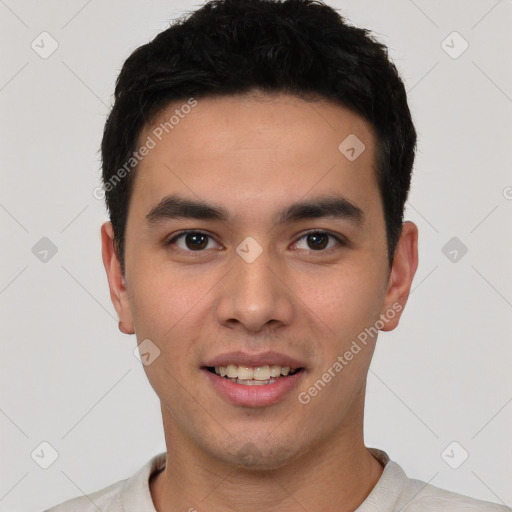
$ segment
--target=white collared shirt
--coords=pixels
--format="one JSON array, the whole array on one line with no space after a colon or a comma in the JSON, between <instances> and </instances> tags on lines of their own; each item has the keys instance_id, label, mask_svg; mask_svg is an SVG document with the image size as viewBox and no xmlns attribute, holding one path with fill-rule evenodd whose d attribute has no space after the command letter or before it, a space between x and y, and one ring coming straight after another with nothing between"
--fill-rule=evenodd
<instances>
[{"instance_id":1,"label":"white collared shirt","mask_svg":"<svg viewBox=\"0 0 512 512\"><path fill-rule=\"evenodd\" d=\"M509 507L475 499L445 490L415 479L409 479L398 464L390 460L387 454L381 450L369 448L370 452L384 465L383 473L375 486L362 504L354 512L430 512L434 511L457 512L512 512ZM100 510L104 512L156 512L152 499L149 486L149 478L153 473L164 469L166 462L166 452L155 456L130 478L118 482L91 494L73 498L44 512L96 512Z\"/></svg>"}]
</instances>

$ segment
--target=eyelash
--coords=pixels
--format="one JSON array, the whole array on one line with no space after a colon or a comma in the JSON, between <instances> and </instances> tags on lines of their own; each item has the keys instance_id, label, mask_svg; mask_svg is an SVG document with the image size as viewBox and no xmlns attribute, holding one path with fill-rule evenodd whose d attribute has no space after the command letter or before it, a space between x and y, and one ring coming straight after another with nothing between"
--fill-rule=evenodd
<instances>
[{"instance_id":1,"label":"eyelash","mask_svg":"<svg viewBox=\"0 0 512 512\"><path fill-rule=\"evenodd\" d=\"M307 236L317 234L326 235L336 240L340 246L345 246L347 245L346 241L339 236L335 235L328 231L322 230L313 230L305 233L297 239L294 245ZM169 247L180 238L185 236L188 234L199 234L204 235L213 240L212 236L205 232L200 230L184 230L176 235L165 243L165 246ZM313 250L313 249L308 250L309 253L329 253L338 248L332 247L328 249ZM206 252L206 249L199 250L195 251L191 250L178 249L172 249L177 252L194 253L199 253Z\"/></svg>"}]
</instances>

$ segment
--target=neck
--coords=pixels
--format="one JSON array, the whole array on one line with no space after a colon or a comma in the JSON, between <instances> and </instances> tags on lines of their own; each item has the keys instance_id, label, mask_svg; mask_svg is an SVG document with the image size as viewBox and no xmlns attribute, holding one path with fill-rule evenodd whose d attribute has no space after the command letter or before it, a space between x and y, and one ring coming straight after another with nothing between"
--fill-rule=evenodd
<instances>
[{"instance_id":1,"label":"neck","mask_svg":"<svg viewBox=\"0 0 512 512\"><path fill-rule=\"evenodd\" d=\"M248 470L227 465L201 452L177 431L166 428L167 460L166 468L150 480L150 489L157 512L199 511L222 512L243 510L247 512L295 512L300 509L321 512L330 512L334 509L339 512L353 511L365 500L381 476L383 467L364 446L362 434L362 414L361 425L337 433L297 459L291 464L272 470ZM169 426L167 419L164 412L164 425Z\"/></svg>"}]
</instances>

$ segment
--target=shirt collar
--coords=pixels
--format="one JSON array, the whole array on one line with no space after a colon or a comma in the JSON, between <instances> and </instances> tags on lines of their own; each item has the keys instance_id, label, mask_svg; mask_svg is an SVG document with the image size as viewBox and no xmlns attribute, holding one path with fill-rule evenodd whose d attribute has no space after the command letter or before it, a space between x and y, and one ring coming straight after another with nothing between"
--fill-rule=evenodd
<instances>
[{"instance_id":1,"label":"shirt collar","mask_svg":"<svg viewBox=\"0 0 512 512\"><path fill-rule=\"evenodd\" d=\"M150 492L149 481L152 474L165 468L166 460L166 451L153 457L138 471L135 474L125 481L122 491L121 498L121 508L122 512L156 512Z\"/></svg>"},{"instance_id":2,"label":"shirt collar","mask_svg":"<svg viewBox=\"0 0 512 512\"><path fill-rule=\"evenodd\" d=\"M407 477L401 467L390 459L386 452L375 448L367 448L370 452L384 467L383 473L377 483L363 503L354 512L364 512L393 511L407 484ZM121 498L121 511L126 512L156 512L150 492L149 481L152 474L164 469L166 464L166 453L164 452L153 457L138 471L124 483Z\"/></svg>"},{"instance_id":3,"label":"shirt collar","mask_svg":"<svg viewBox=\"0 0 512 512\"><path fill-rule=\"evenodd\" d=\"M396 506L407 485L408 479L401 467L390 459L386 452L373 448L367 448L370 452L384 467L383 473L375 486L361 505L357 508L355 512L367 512L392 511L396 509Z\"/></svg>"}]
</instances>

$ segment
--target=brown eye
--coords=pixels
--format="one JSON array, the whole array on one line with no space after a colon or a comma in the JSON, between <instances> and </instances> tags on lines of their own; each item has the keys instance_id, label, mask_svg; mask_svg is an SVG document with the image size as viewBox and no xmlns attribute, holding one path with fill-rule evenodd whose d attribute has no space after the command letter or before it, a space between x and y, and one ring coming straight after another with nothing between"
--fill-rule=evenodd
<instances>
[{"instance_id":1,"label":"brown eye","mask_svg":"<svg viewBox=\"0 0 512 512\"><path fill-rule=\"evenodd\" d=\"M201 233L186 233L185 236L185 243L188 249L193 250L197 250L204 249L208 244L208 236Z\"/></svg>"},{"instance_id":2,"label":"brown eye","mask_svg":"<svg viewBox=\"0 0 512 512\"><path fill-rule=\"evenodd\" d=\"M324 231L315 231L313 232L307 233L300 238L295 244L299 249L320 252L335 248L337 243L338 247L346 245L342 239L334 235Z\"/></svg>"},{"instance_id":3,"label":"brown eye","mask_svg":"<svg viewBox=\"0 0 512 512\"><path fill-rule=\"evenodd\" d=\"M210 248L214 248L218 245L213 240L211 236L199 231L186 231L188 232L183 232L172 238L166 245L171 246L175 246L179 249L185 252L203 252L204 249Z\"/></svg>"},{"instance_id":4,"label":"brown eye","mask_svg":"<svg viewBox=\"0 0 512 512\"><path fill-rule=\"evenodd\" d=\"M307 242L309 247L314 250L319 250L324 249L328 244L328 235L321 233L315 233L307 235Z\"/></svg>"}]
</instances>

